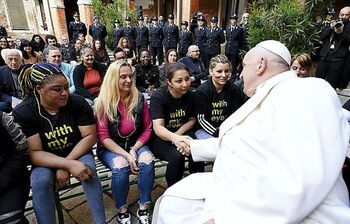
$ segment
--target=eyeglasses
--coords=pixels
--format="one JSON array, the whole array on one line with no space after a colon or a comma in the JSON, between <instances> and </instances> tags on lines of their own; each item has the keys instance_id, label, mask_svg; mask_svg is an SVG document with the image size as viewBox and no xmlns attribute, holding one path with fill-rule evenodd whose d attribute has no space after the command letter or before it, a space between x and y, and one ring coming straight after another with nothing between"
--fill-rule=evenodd
<instances>
[{"instance_id":1,"label":"eyeglasses","mask_svg":"<svg viewBox=\"0 0 350 224\"><path fill-rule=\"evenodd\" d=\"M201 52L198 50L193 50L190 52Z\"/></svg>"}]
</instances>

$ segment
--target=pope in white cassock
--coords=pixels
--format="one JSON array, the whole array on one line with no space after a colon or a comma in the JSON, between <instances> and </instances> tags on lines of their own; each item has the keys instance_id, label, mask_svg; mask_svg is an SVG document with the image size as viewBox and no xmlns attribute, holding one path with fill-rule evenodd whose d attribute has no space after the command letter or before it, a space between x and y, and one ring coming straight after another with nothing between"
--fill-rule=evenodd
<instances>
[{"instance_id":1,"label":"pope in white cassock","mask_svg":"<svg viewBox=\"0 0 350 224\"><path fill-rule=\"evenodd\" d=\"M215 161L212 172L191 175L169 188L157 202L153 213L153 224L170 224L174 223L185 224L209 223L224 224L274 224L299 223L350 224L349 202L346 187L341 175L342 166L344 161L349 140L349 130L348 123L344 118L339 100L336 93L328 83L323 80L315 78L297 78L295 71L289 71L291 57L287 48L278 41L269 40L260 43L246 54L243 61L243 70L241 76L244 82L244 92L251 98L221 125L218 139L190 140L190 151L195 161Z\"/></svg>"}]
</instances>

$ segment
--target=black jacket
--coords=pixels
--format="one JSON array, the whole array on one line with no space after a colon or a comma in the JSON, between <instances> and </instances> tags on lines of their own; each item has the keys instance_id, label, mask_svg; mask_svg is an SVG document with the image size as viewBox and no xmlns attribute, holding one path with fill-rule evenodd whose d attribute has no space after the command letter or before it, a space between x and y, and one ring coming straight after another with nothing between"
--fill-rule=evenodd
<instances>
[{"instance_id":1,"label":"black jacket","mask_svg":"<svg viewBox=\"0 0 350 224\"><path fill-rule=\"evenodd\" d=\"M0 67L0 102L4 102L6 103L11 107L12 100L12 96L17 97L15 98L20 98L22 97L18 95L18 91L20 90L20 86L17 86L17 90L11 73L11 72L10 68L6 65ZM20 68L17 73L18 75L20 71L22 69Z\"/></svg>"},{"instance_id":2,"label":"black jacket","mask_svg":"<svg viewBox=\"0 0 350 224\"><path fill-rule=\"evenodd\" d=\"M107 35L107 33L106 26L102 24L98 24L98 26L95 26L95 24L91 24L89 27L89 36L90 34L93 38L93 40L98 39L102 40L103 42Z\"/></svg>"},{"instance_id":3,"label":"black jacket","mask_svg":"<svg viewBox=\"0 0 350 224\"><path fill-rule=\"evenodd\" d=\"M349 49L350 39L350 35L346 32L342 32L341 34L337 34L329 27L325 27L325 28L321 34L320 39L323 43L321 50L320 55L321 60L326 61L339 61L344 60L348 53Z\"/></svg>"},{"instance_id":4,"label":"black jacket","mask_svg":"<svg viewBox=\"0 0 350 224\"><path fill-rule=\"evenodd\" d=\"M135 38L136 40L137 35L135 27L131 26L126 26L125 28L124 26L123 32L125 37L127 37L130 43L132 48L135 49L136 45Z\"/></svg>"},{"instance_id":5,"label":"black jacket","mask_svg":"<svg viewBox=\"0 0 350 224\"><path fill-rule=\"evenodd\" d=\"M213 29L208 28L207 30L206 28L206 41L205 48L206 46L205 53L208 54L214 54L212 55L220 54L221 48L221 43L222 45L225 41L225 37L222 29L218 27L217 27Z\"/></svg>"},{"instance_id":6,"label":"black jacket","mask_svg":"<svg viewBox=\"0 0 350 224\"><path fill-rule=\"evenodd\" d=\"M28 171L26 167L29 163L28 150L25 136L22 132L18 124L14 123L12 116L5 114L7 113L0 112L0 137L1 141L0 154L0 195L5 191L14 186L20 182L25 178L29 178Z\"/></svg>"},{"instance_id":7,"label":"black jacket","mask_svg":"<svg viewBox=\"0 0 350 224\"><path fill-rule=\"evenodd\" d=\"M91 93L87 90L85 89L83 84L84 80L85 72L86 72L86 68L82 62L77 66L75 68L73 72L73 76L74 84L76 88L76 94L80 95L91 100L94 100L97 96ZM102 81L107 69L107 66L96 62L94 62L93 65L93 69L97 70L98 71L100 76Z\"/></svg>"},{"instance_id":8,"label":"black jacket","mask_svg":"<svg viewBox=\"0 0 350 224\"><path fill-rule=\"evenodd\" d=\"M137 36L136 39L136 47L141 48L147 48L149 43L149 31L147 27L145 26L137 26L136 29Z\"/></svg>"},{"instance_id":9,"label":"black jacket","mask_svg":"<svg viewBox=\"0 0 350 224\"><path fill-rule=\"evenodd\" d=\"M226 37L225 54L234 54L238 55L239 54L239 50L242 49L243 39L243 30L241 27L237 26L234 28L230 26L229 25L226 29Z\"/></svg>"},{"instance_id":10,"label":"black jacket","mask_svg":"<svg viewBox=\"0 0 350 224\"><path fill-rule=\"evenodd\" d=\"M186 30L187 31L180 31L179 34L179 40L178 49L178 53L185 54L187 53L188 49L188 48L192 43L192 33L190 31Z\"/></svg>"},{"instance_id":11,"label":"black jacket","mask_svg":"<svg viewBox=\"0 0 350 224\"><path fill-rule=\"evenodd\" d=\"M163 42L164 47L170 49L176 49L179 39L179 31L178 26L174 24L170 25L171 24L166 24L163 28L164 37Z\"/></svg>"},{"instance_id":12,"label":"black jacket","mask_svg":"<svg viewBox=\"0 0 350 224\"><path fill-rule=\"evenodd\" d=\"M164 38L163 28L162 30L162 28L158 26L156 27L152 25L151 25L149 29L150 35L150 47L152 47L157 48L162 47L162 42Z\"/></svg>"},{"instance_id":13,"label":"black jacket","mask_svg":"<svg viewBox=\"0 0 350 224\"><path fill-rule=\"evenodd\" d=\"M78 37L79 32L80 33L84 34L85 37L87 33L87 29L86 26L83 22L79 22L77 23L73 21L69 23L68 31L71 44L72 42L73 44Z\"/></svg>"}]
</instances>

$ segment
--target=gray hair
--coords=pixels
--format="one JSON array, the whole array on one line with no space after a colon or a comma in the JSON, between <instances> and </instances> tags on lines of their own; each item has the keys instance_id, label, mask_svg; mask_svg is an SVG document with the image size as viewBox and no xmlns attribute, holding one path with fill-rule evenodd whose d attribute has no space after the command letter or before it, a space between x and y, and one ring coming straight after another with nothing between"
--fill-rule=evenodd
<instances>
[{"instance_id":1,"label":"gray hair","mask_svg":"<svg viewBox=\"0 0 350 224\"><path fill-rule=\"evenodd\" d=\"M1 55L4 60L6 60L7 56L14 53L18 55L19 55L21 61L23 57L23 55L21 51L17 49L12 49L6 48L1 50Z\"/></svg>"},{"instance_id":2,"label":"gray hair","mask_svg":"<svg viewBox=\"0 0 350 224\"><path fill-rule=\"evenodd\" d=\"M198 49L200 48L196 45L191 45L188 47L187 56L190 57L191 52L193 49L194 48L198 48Z\"/></svg>"}]
</instances>

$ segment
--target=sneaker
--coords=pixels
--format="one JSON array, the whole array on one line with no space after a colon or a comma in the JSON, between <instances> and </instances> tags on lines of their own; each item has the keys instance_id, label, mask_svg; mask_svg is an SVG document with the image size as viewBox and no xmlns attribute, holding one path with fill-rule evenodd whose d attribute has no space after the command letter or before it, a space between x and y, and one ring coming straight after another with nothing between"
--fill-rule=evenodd
<instances>
[{"instance_id":1,"label":"sneaker","mask_svg":"<svg viewBox=\"0 0 350 224\"><path fill-rule=\"evenodd\" d=\"M150 219L149 215L150 217L150 213L148 209L142 210L138 209L137 212L137 217L139 221L139 224L149 224L151 223Z\"/></svg>"},{"instance_id":2,"label":"sneaker","mask_svg":"<svg viewBox=\"0 0 350 224\"><path fill-rule=\"evenodd\" d=\"M124 213L118 213L117 216L117 223L120 224L131 224L131 216L129 212L128 211Z\"/></svg>"}]
</instances>

